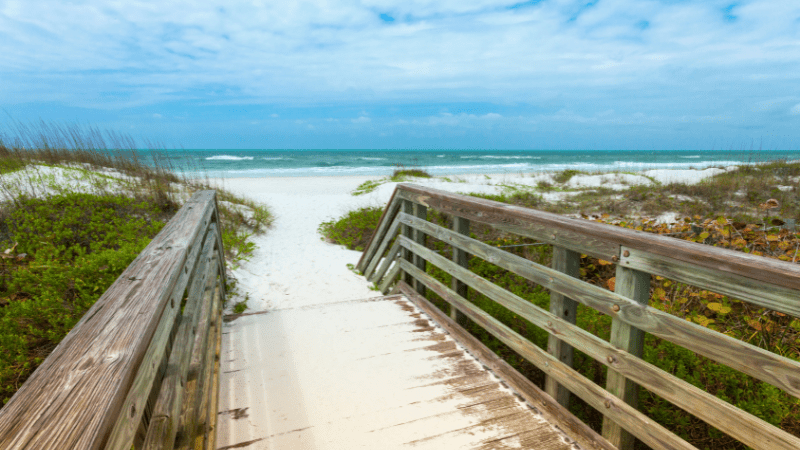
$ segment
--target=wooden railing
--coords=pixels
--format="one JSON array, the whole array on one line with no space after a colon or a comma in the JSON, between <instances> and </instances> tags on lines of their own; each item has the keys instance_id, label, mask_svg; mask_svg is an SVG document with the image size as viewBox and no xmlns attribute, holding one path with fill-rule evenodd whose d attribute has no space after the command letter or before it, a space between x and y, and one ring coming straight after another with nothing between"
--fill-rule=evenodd
<instances>
[{"instance_id":1,"label":"wooden railing","mask_svg":"<svg viewBox=\"0 0 800 450\"><path fill-rule=\"evenodd\" d=\"M99 299L0 411L0 449L99 449L214 448L218 384L221 307L225 297L224 284L225 276L223 247L219 228L215 191L201 191L193 196Z\"/></svg>"},{"instance_id":2,"label":"wooden railing","mask_svg":"<svg viewBox=\"0 0 800 450\"><path fill-rule=\"evenodd\" d=\"M357 268L386 293L396 281L396 289L411 295L447 329L459 336L528 401L561 426L585 448L632 448L635 436L653 449L687 449L696 448L637 410L637 384L754 449L799 449L800 439L643 360L644 336L647 332L779 388L793 396L800 397L800 363L648 306L651 275L658 275L796 317L800 315L800 266L790 263L676 239L402 183L396 189ZM471 220L554 246L552 267L546 267L468 237ZM467 267L468 253L550 289L550 307L547 311L476 275ZM462 313L546 373L545 391L532 384L458 326ZM467 287L477 291L549 333L547 351L540 348L466 299ZM616 263L615 292L578 280L581 253ZM575 325L577 301L613 318L609 342ZM608 367L607 385L603 389L572 368L572 349L577 349ZM601 437L564 409L573 394L604 414ZM416 293L424 293L428 288L451 305L451 317L447 317ZM453 247L452 261L425 247L426 235L440 240ZM452 230L426 220L428 207L453 217ZM426 273L426 264L431 264L454 277L450 288Z\"/></svg>"}]
</instances>

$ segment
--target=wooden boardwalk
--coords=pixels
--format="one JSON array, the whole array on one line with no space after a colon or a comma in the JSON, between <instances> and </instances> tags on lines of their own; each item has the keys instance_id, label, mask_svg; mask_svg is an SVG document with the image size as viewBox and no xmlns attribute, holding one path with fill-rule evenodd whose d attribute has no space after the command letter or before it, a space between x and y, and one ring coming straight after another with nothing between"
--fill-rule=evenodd
<instances>
[{"instance_id":1,"label":"wooden boardwalk","mask_svg":"<svg viewBox=\"0 0 800 450\"><path fill-rule=\"evenodd\" d=\"M528 406L403 294L232 316L223 324L217 449L400 449L499 449L514 448L561 449L576 448L565 435Z\"/></svg>"}]
</instances>

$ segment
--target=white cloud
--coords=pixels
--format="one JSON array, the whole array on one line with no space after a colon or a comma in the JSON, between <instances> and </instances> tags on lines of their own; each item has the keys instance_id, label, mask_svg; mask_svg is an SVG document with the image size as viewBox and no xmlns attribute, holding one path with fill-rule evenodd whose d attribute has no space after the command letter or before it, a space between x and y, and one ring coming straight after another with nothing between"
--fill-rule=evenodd
<instances>
[{"instance_id":1,"label":"white cloud","mask_svg":"<svg viewBox=\"0 0 800 450\"><path fill-rule=\"evenodd\" d=\"M795 105L790 109L790 114L795 115L800 115L800 103L799 103Z\"/></svg>"},{"instance_id":2,"label":"white cloud","mask_svg":"<svg viewBox=\"0 0 800 450\"><path fill-rule=\"evenodd\" d=\"M154 113L152 116L155 118L159 119L163 117L162 115L158 113Z\"/></svg>"},{"instance_id":3,"label":"white cloud","mask_svg":"<svg viewBox=\"0 0 800 450\"><path fill-rule=\"evenodd\" d=\"M274 118L278 118L279 116L278 114L274 113L272 115L271 113L269 117Z\"/></svg>"},{"instance_id":4,"label":"white cloud","mask_svg":"<svg viewBox=\"0 0 800 450\"><path fill-rule=\"evenodd\" d=\"M187 0L156 3L141 1L60 0L0 1L0 81L0 108L34 102L50 102L79 107L110 109L163 104L260 104L296 107L332 106L336 117L378 104L478 103L528 105L524 117L568 122L644 120L631 115L638 110L650 117L726 117L769 112L797 114L796 98L789 103L771 104L772 99L784 97L800 84L800 2L745 0L737 2L734 22L725 21L723 9L730 1L668 2L653 0L605 0L588 7L579 0L550 0L509 10L517 1L396 0L259 2L211 0L199 3ZM394 117L425 126L468 124L477 116L466 114L407 117ZM504 109L477 117L508 121ZM368 114L360 114L352 123L367 123ZM385 24L378 14L389 14L396 20ZM169 118L175 115L158 106Z\"/></svg>"}]
</instances>

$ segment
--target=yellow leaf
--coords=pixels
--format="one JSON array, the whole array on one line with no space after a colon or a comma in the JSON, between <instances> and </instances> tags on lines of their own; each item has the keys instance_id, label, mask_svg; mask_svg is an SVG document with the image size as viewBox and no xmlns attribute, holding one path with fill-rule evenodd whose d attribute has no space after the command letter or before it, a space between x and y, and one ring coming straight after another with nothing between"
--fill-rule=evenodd
<instances>
[{"instance_id":1,"label":"yellow leaf","mask_svg":"<svg viewBox=\"0 0 800 450\"><path fill-rule=\"evenodd\" d=\"M665 287L670 287L672 284L673 283L669 280L668 280L663 283L664 288Z\"/></svg>"},{"instance_id":2,"label":"yellow leaf","mask_svg":"<svg viewBox=\"0 0 800 450\"><path fill-rule=\"evenodd\" d=\"M708 232L704 232L700 234L699 237L704 240L708 238L710 235L710 233Z\"/></svg>"},{"instance_id":3,"label":"yellow leaf","mask_svg":"<svg viewBox=\"0 0 800 450\"><path fill-rule=\"evenodd\" d=\"M653 296L657 299L664 299L666 292L661 288L655 288L654 291Z\"/></svg>"},{"instance_id":4,"label":"yellow leaf","mask_svg":"<svg viewBox=\"0 0 800 450\"><path fill-rule=\"evenodd\" d=\"M716 302L711 302L713 303L706 304L707 308L713 311L718 311L720 310L722 306L721 304Z\"/></svg>"},{"instance_id":5,"label":"yellow leaf","mask_svg":"<svg viewBox=\"0 0 800 450\"><path fill-rule=\"evenodd\" d=\"M602 266L610 265L613 264L609 261L604 260L600 259L598 260L598 264Z\"/></svg>"},{"instance_id":6,"label":"yellow leaf","mask_svg":"<svg viewBox=\"0 0 800 450\"><path fill-rule=\"evenodd\" d=\"M762 324L755 320L748 320L747 322L750 327L758 331L761 331L762 329Z\"/></svg>"},{"instance_id":7,"label":"yellow leaf","mask_svg":"<svg viewBox=\"0 0 800 450\"><path fill-rule=\"evenodd\" d=\"M607 282L607 286L609 290L614 291L615 289L615 277L611 277Z\"/></svg>"},{"instance_id":8,"label":"yellow leaf","mask_svg":"<svg viewBox=\"0 0 800 450\"><path fill-rule=\"evenodd\" d=\"M780 241L780 237L779 235L771 234L772 235L767 235L766 239L771 242L773 242Z\"/></svg>"}]
</instances>

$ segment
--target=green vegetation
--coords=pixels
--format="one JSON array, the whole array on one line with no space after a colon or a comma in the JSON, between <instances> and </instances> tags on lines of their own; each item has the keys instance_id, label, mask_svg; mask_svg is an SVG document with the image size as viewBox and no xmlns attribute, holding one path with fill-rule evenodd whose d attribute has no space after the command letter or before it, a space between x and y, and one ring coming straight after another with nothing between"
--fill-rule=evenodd
<instances>
[{"instance_id":1,"label":"green vegetation","mask_svg":"<svg viewBox=\"0 0 800 450\"><path fill-rule=\"evenodd\" d=\"M631 187L622 191L601 188L579 191L561 202L547 203L534 190L511 187L499 195L475 195L493 200L560 213L583 214L584 218L619 226L797 263L800 259L800 234L792 225L800 216L797 186L800 179L800 163L776 162L762 165L740 167L693 185L674 184ZM786 357L800 361L800 319L655 275L651 282L651 306ZM648 362L790 433L800 436L800 401L778 389L664 340L647 334L643 358ZM711 449L743 449L747 447L644 389L640 389L640 410L696 447ZM540 307L549 309L549 293L540 286L474 256L469 262L472 271ZM550 265L552 254L551 246L473 223L471 237L544 265ZM546 348L547 333L482 295L470 289L469 300L542 348ZM468 321L466 329L542 388L544 384L544 374L474 323ZM581 280L613 290L615 283L615 267L612 262L581 255ZM579 304L577 322L580 327L604 339L609 339L611 323L610 317ZM601 386L606 385L606 366L577 350L573 365L580 373ZM603 415L573 395L570 410L599 432ZM339 223L338 235L348 236L350 223L377 223L375 212L369 220L364 212L354 211ZM677 212L681 218L675 223L665 224L646 217L668 211ZM449 259L452 249L444 243L428 237L427 245ZM452 218L431 210L428 219L447 228ZM450 276L428 263L427 272L449 286ZM449 313L449 305L429 291L428 299ZM554 183L565 183L575 173L554 178ZM550 183L537 186L541 191L557 188ZM345 240L330 236L333 241L355 248ZM647 449L641 442L637 442L636 449Z\"/></svg>"},{"instance_id":2,"label":"green vegetation","mask_svg":"<svg viewBox=\"0 0 800 450\"><path fill-rule=\"evenodd\" d=\"M192 193L210 187L204 180L181 179L164 166L156 153L151 154L154 164L146 164L137 157L131 139L117 134L42 123L37 128L16 124L18 136L12 141L0 140L0 397L4 404L85 313L159 231ZM220 212L220 225L228 264L235 264L250 257L255 246L249 237L267 228L273 219L267 208L217 189ZM246 308L246 297L233 308ZM228 286L229 295L235 287Z\"/></svg>"},{"instance_id":3,"label":"green vegetation","mask_svg":"<svg viewBox=\"0 0 800 450\"><path fill-rule=\"evenodd\" d=\"M400 182L408 180L408 178L416 177L419 178L431 178L432 176L427 172L421 169L417 168L406 168L400 167L394 171L390 178L391 181L396 182Z\"/></svg>"},{"instance_id":4,"label":"green vegetation","mask_svg":"<svg viewBox=\"0 0 800 450\"><path fill-rule=\"evenodd\" d=\"M378 207L364 207L346 214L341 218L322 223L318 229L324 238L331 242L346 246L348 249L361 251L368 243L377 225L382 213L382 208Z\"/></svg>"}]
</instances>

